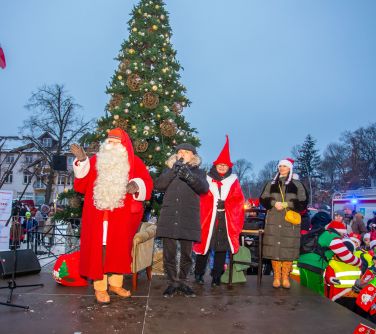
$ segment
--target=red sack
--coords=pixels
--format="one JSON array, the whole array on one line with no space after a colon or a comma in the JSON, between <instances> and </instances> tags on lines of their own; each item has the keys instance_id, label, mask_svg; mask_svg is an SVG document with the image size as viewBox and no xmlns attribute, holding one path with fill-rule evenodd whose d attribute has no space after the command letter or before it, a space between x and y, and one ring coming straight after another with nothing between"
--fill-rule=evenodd
<instances>
[{"instance_id":1,"label":"red sack","mask_svg":"<svg viewBox=\"0 0 376 334\"><path fill-rule=\"evenodd\" d=\"M88 286L87 280L80 276L79 272L80 252L78 251L70 254L64 254L59 257L56 262L54 266L53 272L53 276L56 282L62 285L67 286Z\"/></svg>"}]
</instances>

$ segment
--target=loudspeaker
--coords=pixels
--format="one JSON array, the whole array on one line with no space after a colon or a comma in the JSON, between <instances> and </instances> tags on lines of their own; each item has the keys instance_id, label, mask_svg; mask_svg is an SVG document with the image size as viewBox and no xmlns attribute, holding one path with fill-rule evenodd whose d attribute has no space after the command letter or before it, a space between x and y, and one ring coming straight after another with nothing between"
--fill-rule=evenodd
<instances>
[{"instance_id":1,"label":"loudspeaker","mask_svg":"<svg viewBox=\"0 0 376 334\"><path fill-rule=\"evenodd\" d=\"M36 274L41 271L41 267L36 255L31 249L26 249L24 250L17 250L17 264L15 274L16 276L32 274ZM11 277L14 269L14 251L0 251L0 274L2 278Z\"/></svg>"},{"instance_id":2,"label":"loudspeaker","mask_svg":"<svg viewBox=\"0 0 376 334\"><path fill-rule=\"evenodd\" d=\"M63 155L54 155L52 158L52 169L54 169L56 171L67 171L67 157Z\"/></svg>"}]
</instances>

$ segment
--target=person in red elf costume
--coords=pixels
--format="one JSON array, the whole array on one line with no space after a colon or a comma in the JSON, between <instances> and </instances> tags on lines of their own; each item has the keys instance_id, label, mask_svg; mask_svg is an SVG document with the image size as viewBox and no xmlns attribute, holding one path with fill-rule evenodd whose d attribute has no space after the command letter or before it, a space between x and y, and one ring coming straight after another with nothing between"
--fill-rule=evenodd
<instances>
[{"instance_id":1,"label":"person in red elf costume","mask_svg":"<svg viewBox=\"0 0 376 334\"><path fill-rule=\"evenodd\" d=\"M143 201L150 198L153 185L152 180L146 167L139 157L134 154L132 143L127 133L119 128L109 130L108 137L100 147L99 152L89 159L82 148L76 144L71 145L71 151L76 157L73 166L75 176L74 185L75 191L85 194L81 227L80 264L80 274L94 281L95 296L98 303L110 303L108 290L122 297L129 297L131 293L123 288L123 274L131 273L131 253L133 237L137 231L143 215Z\"/></svg>"},{"instance_id":2,"label":"person in red elf costume","mask_svg":"<svg viewBox=\"0 0 376 334\"><path fill-rule=\"evenodd\" d=\"M232 173L232 163L230 157L228 136L226 136L226 142L220 154L213 165L207 176L207 180L209 184L209 192L201 196L200 206L201 226L201 242L195 243L193 249L196 254L195 279L198 284L204 284L203 278L209 254L209 250L215 250L214 261L214 266L211 273L212 277L212 286L216 286L220 284L220 278L223 273L226 256L226 252L237 253L239 248L239 235L242 229L244 221L244 198L239 181L236 175Z\"/></svg>"}]
</instances>

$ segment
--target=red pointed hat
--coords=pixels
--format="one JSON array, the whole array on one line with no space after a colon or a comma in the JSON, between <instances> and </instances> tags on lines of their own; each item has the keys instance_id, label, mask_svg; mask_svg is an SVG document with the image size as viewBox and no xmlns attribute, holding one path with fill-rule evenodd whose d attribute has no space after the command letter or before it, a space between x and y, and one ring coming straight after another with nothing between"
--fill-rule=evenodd
<instances>
[{"instance_id":1,"label":"red pointed hat","mask_svg":"<svg viewBox=\"0 0 376 334\"><path fill-rule=\"evenodd\" d=\"M228 135L226 135L226 142L221 152L218 157L213 163L213 165L224 164L228 165L230 168L234 165L233 164L231 161L230 157L229 142Z\"/></svg>"}]
</instances>

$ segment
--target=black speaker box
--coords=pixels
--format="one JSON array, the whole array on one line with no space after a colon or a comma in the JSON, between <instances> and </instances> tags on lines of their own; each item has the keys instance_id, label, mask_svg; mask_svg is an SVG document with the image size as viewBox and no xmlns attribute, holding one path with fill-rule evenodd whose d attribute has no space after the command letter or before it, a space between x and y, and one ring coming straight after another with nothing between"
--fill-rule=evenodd
<instances>
[{"instance_id":1,"label":"black speaker box","mask_svg":"<svg viewBox=\"0 0 376 334\"><path fill-rule=\"evenodd\" d=\"M67 171L67 157L63 155L54 155L52 159L52 169L54 169L56 171Z\"/></svg>"},{"instance_id":2,"label":"black speaker box","mask_svg":"<svg viewBox=\"0 0 376 334\"><path fill-rule=\"evenodd\" d=\"M24 250L17 250L17 264L15 272L16 276L32 274L36 274L41 271L41 267L36 255L31 249L26 249ZM14 251L0 251L0 277L5 278L11 277L14 269L14 255L15 255Z\"/></svg>"}]
</instances>

